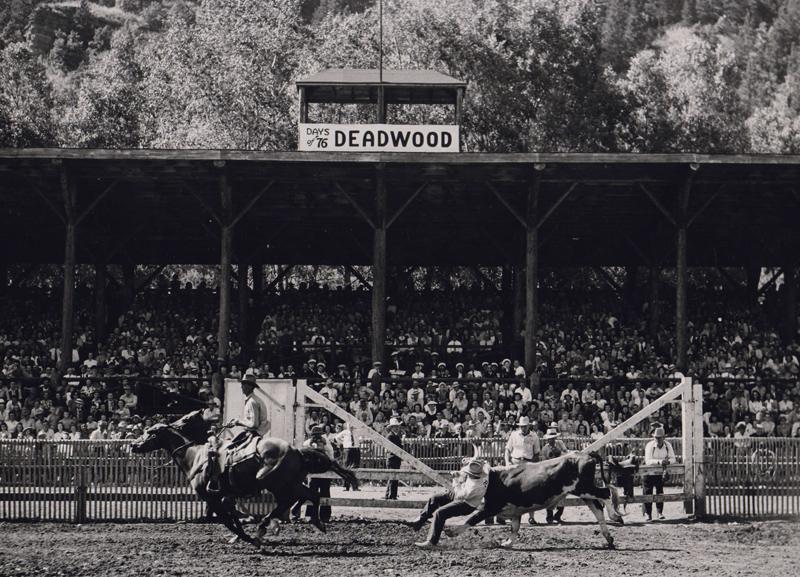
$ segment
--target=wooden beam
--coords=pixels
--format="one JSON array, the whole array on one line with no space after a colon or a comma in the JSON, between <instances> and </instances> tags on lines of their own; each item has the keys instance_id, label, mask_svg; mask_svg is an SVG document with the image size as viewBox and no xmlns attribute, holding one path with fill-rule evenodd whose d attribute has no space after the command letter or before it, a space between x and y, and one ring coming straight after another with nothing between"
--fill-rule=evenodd
<instances>
[{"instance_id":1,"label":"wooden beam","mask_svg":"<svg viewBox=\"0 0 800 577\"><path fill-rule=\"evenodd\" d=\"M623 293L622 292L622 288L610 274L602 267L592 267L609 285L612 288L619 294Z\"/></svg>"},{"instance_id":2,"label":"wooden beam","mask_svg":"<svg viewBox=\"0 0 800 577\"><path fill-rule=\"evenodd\" d=\"M538 226L541 227L575 189L579 183L575 182L562 194L544 215L540 218L538 222Z\"/></svg>"},{"instance_id":3,"label":"wooden beam","mask_svg":"<svg viewBox=\"0 0 800 577\"><path fill-rule=\"evenodd\" d=\"M16 287L28 277L39 265L37 264L31 264L24 268L17 276L12 279L10 286Z\"/></svg>"},{"instance_id":4,"label":"wooden beam","mask_svg":"<svg viewBox=\"0 0 800 577\"><path fill-rule=\"evenodd\" d=\"M259 255L264 249L266 244L267 246L288 226L284 221L271 229L270 235L266 239L262 241L261 245L250 254L245 257L244 262L253 263Z\"/></svg>"},{"instance_id":5,"label":"wooden beam","mask_svg":"<svg viewBox=\"0 0 800 577\"><path fill-rule=\"evenodd\" d=\"M336 182L334 180L333 184L347 199L359 213L370 226L373 230L377 228L375 223L371 216L362 208L356 199Z\"/></svg>"},{"instance_id":6,"label":"wooden beam","mask_svg":"<svg viewBox=\"0 0 800 577\"><path fill-rule=\"evenodd\" d=\"M139 224L136 228L124 237L122 239L119 243L110 249L103 261L106 265L113 256L117 254L138 235L141 231L145 229L145 224Z\"/></svg>"},{"instance_id":7,"label":"wooden beam","mask_svg":"<svg viewBox=\"0 0 800 577\"><path fill-rule=\"evenodd\" d=\"M643 263L647 263L651 260L644 252L635 242L628 233L622 231L621 234L623 238L631 247L634 251L640 258Z\"/></svg>"},{"instance_id":8,"label":"wooden beam","mask_svg":"<svg viewBox=\"0 0 800 577\"><path fill-rule=\"evenodd\" d=\"M528 228L528 223L526 219L518 212L492 184L492 183L486 180L486 184L493 193L513 216L517 219L524 228Z\"/></svg>"},{"instance_id":9,"label":"wooden beam","mask_svg":"<svg viewBox=\"0 0 800 577\"><path fill-rule=\"evenodd\" d=\"M47 205L59 218L65 225L67 221L65 216L36 184L27 177L25 179L28 184L42 199Z\"/></svg>"},{"instance_id":10,"label":"wooden beam","mask_svg":"<svg viewBox=\"0 0 800 577\"><path fill-rule=\"evenodd\" d=\"M223 226L223 220L214 208L212 207L198 194L195 191L184 184L183 188L193 196L209 213L219 226Z\"/></svg>"},{"instance_id":11,"label":"wooden beam","mask_svg":"<svg viewBox=\"0 0 800 577\"><path fill-rule=\"evenodd\" d=\"M265 292L273 289L289 272L293 269L294 265L287 265L265 288Z\"/></svg>"},{"instance_id":12,"label":"wooden beam","mask_svg":"<svg viewBox=\"0 0 800 577\"><path fill-rule=\"evenodd\" d=\"M385 437L360 420L309 387L303 382L298 382L297 387L298 395L302 395L321 406L356 429L360 435L372 441L394 455L400 457L402 461L407 463L414 469L423 473L430 479L444 487L451 487L451 479L432 469L424 463L400 447L391 442Z\"/></svg>"},{"instance_id":13,"label":"wooden beam","mask_svg":"<svg viewBox=\"0 0 800 577\"><path fill-rule=\"evenodd\" d=\"M471 267L475 272L479 278L483 279L494 291L499 293L500 291L493 281L481 270L479 266Z\"/></svg>"},{"instance_id":14,"label":"wooden beam","mask_svg":"<svg viewBox=\"0 0 800 577\"><path fill-rule=\"evenodd\" d=\"M687 228L691 228L692 225L695 221L719 196L726 187L728 183L723 183L701 207L700 209L696 211L688 220L687 224Z\"/></svg>"},{"instance_id":15,"label":"wooden beam","mask_svg":"<svg viewBox=\"0 0 800 577\"><path fill-rule=\"evenodd\" d=\"M673 215L643 183L639 182L638 184L640 188L651 201L654 205L667 219L675 228L679 228L679 224Z\"/></svg>"},{"instance_id":16,"label":"wooden beam","mask_svg":"<svg viewBox=\"0 0 800 577\"><path fill-rule=\"evenodd\" d=\"M148 286L152 280L166 268L166 265L158 265L156 269L147 276L139 285L135 287L135 292L137 293Z\"/></svg>"},{"instance_id":17,"label":"wooden beam","mask_svg":"<svg viewBox=\"0 0 800 577\"><path fill-rule=\"evenodd\" d=\"M768 281L762 286L758 290L758 296L763 295L769 288L775 284L778 278L783 275L783 269L779 268Z\"/></svg>"},{"instance_id":18,"label":"wooden beam","mask_svg":"<svg viewBox=\"0 0 800 577\"><path fill-rule=\"evenodd\" d=\"M723 278L730 282L733 287L737 289L743 290L746 288L734 278L733 278L731 274L721 266L717 266L717 270L719 271Z\"/></svg>"},{"instance_id":19,"label":"wooden beam","mask_svg":"<svg viewBox=\"0 0 800 577\"><path fill-rule=\"evenodd\" d=\"M508 264L513 266L515 259L508 252L505 247L500 244L489 231L483 226L479 226L481 231L492 244L495 248L505 259Z\"/></svg>"},{"instance_id":20,"label":"wooden beam","mask_svg":"<svg viewBox=\"0 0 800 577\"><path fill-rule=\"evenodd\" d=\"M231 222L231 226L235 226L241 219L258 201L267 191L271 188L275 181L272 180L254 196L240 212L233 217Z\"/></svg>"},{"instance_id":21,"label":"wooden beam","mask_svg":"<svg viewBox=\"0 0 800 577\"><path fill-rule=\"evenodd\" d=\"M113 190L122 179L122 176L113 182L97 197L90 204L76 219L76 224L79 224L84 218L90 214L99 203Z\"/></svg>"},{"instance_id":22,"label":"wooden beam","mask_svg":"<svg viewBox=\"0 0 800 577\"><path fill-rule=\"evenodd\" d=\"M390 217L388 219L386 224L386 228L389 228L393 223L405 210L418 195L428 186L429 182L426 181L416 190L396 212Z\"/></svg>"},{"instance_id":23,"label":"wooden beam","mask_svg":"<svg viewBox=\"0 0 800 577\"><path fill-rule=\"evenodd\" d=\"M685 380L672 389L668 391L602 437L583 449L583 452L597 451L608 443L624 436L624 433L631 428L644 420L667 404L684 394L687 389L687 382L690 383L691 379Z\"/></svg>"},{"instance_id":24,"label":"wooden beam","mask_svg":"<svg viewBox=\"0 0 800 577\"><path fill-rule=\"evenodd\" d=\"M373 286L351 265L346 265L346 269L352 273L365 287L371 290Z\"/></svg>"}]
</instances>

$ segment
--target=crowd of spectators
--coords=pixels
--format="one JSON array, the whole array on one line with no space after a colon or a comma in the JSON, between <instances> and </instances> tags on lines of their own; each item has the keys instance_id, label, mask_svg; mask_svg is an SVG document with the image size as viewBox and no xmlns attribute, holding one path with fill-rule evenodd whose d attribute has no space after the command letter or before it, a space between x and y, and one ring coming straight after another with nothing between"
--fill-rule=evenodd
<instances>
[{"instance_id":1,"label":"crowd of spectators","mask_svg":"<svg viewBox=\"0 0 800 577\"><path fill-rule=\"evenodd\" d=\"M631 305L612 290L541 291L537 338L537 371L526 375L497 290L441 290L407 291L388 300L386 362L375 366L368 354L371 324L369 291L300 287L267 294L252 312L259 334L243 348L232 342L229 361L216 360L218 296L204 285L189 287L174 283L138 293L136 297L110 305L107 336L95 343L94 304L90 290L77 292L73 351L66 376L54 373L60 354L61 295L35 289L6 289L0 316L0 352L4 364L0 384L0 438L134 438L155 414L175 414L223 397L223 380L254 372L259 378L306 378L323 394L382 433L391 416L403 420L406 436L453 437L506 436L521 416L529 416L543 432L555 423L563 437L598 437L660 395L679 374L675 371L674 315L664 300L658 332L649 331L647 305ZM800 436L800 351L795 342L784 344L760 304L746 303L735 293L693 290L689 298L688 373L703 384L708 434L720 436L749 435ZM680 408L674 404L662 408L655 416L669 435L680 435ZM323 424L333 436L341 425L324 412L309 415L309 424ZM645 425L630 434L650 434Z\"/></svg>"}]
</instances>

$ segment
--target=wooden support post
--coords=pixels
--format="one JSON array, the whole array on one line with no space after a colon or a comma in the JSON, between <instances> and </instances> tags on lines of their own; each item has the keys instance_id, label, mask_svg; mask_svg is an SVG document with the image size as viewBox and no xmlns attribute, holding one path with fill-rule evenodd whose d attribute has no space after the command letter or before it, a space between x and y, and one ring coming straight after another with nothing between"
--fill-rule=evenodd
<instances>
[{"instance_id":1,"label":"wooden support post","mask_svg":"<svg viewBox=\"0 0 800 577\"><path fill-rule=\"evenodd\" d=\"M748 306L756 303L757 299L761 273L761 267L757 266L747 266L745 269L747 281L746 282L746 293Z\"/></svg>"},{"instance_id":2,"label":"wooden support post","mask_svg":"<svg viewBox=\"0 0 800 577\"><path fill-rule=\"evenodd\" d=\"M104 341L106 336L107 318L106 288L107 280L107 271L104 263L95 263L95 313L94 317L95 323L95 342L100 343Z\"/></svg>"},{"instance_id":3,"label":"wooden support post","mask_svg":"<svg viewBox=\"0 0 800 577\"><path fill-rule=\"evenodd\" d=\"M540 178L544 165L536 164L528 192L526 222L527 220L526 234L525 295L524 359L524 366L527 374L532 374L536 368L536 341L538 302L538 278L539 202Z\"/></svg>"},{"instance_id":4,"label":"wooden support post","mask_svg":"<svg viewBox=\"0 0 800 577\"><path fill-rule=\"evenodd\" d=\"M783 293L784 291L784 315L785 323L783 327L783 341L787 346L797 339L798 322L797 321L797 281L795 265L794 263L796 255L791 253L791 247L793 243L793 233L791 229L787 228L784 233L785 235L783 252L785 253L784 260L785 264L783 268L784 276Z\"/></svg>"},{"instance_id":5,"label":"wooden support post","mask_svg":"<svg viewBox=\"0 0 800 577\"><path fill-rule=\"evenodd\" d=\"M694 513L696 517L701 518L705 517L706 513L705 472L705 448L703 422L703 393L701 384L693 384L693 414L694 422L692 439L694 468L693 472L694 478L693 484L694 498Z\"/></svg>"},{"instance_id":6,"label":"wooden support post","mask_svg":"<svg viewBox=\"0 0 800 577\"><path fill-rule=\"evenodd\" d=\"M694 394L691 382L691 378L685 377L682 380L683 387L682 402L682 459L684 466L684 474L683 491L688 497L684 502L684 509L687 514L693 514L694 482L694 452L693 441L695 433L694 428L695 424L694 417Z\"/></svg>"},{"instance_id":7,"label":"wooden support post","mask_svg":"<svg viewBox=\"0 0 800 577\"><path fill-rule=\"evenodd\" d=\"M308 104L306 92L306 87L299 87L299 98L300 104L299 109L300 123L308 123Z\"/></svg>"},{"instance_id":8,"label":"wooden support post","mask_svg":"<svg viewBox=\"0 0 800 577\"><path fill-rule=\"evenodd\" d=\"M637 288L638 266L634 265L629 265L625 267L625 278L623 287L624 297L625 301L629 304L632 305L637 302Z\"/></svg>"},{"instance_id":9,"label":"wooden support post","mask_svg":"<svg viewBox=\"0 0 800 577\"><path fill-rule=\"evenodd\" d=\"M693 180L699 168L698 164L693 163L689 165L683 186L678 196L677 215L677 252L676 275L677 279L676 298L676 338L677 356L676 367L686 375L688 367L687 351L688 347L688 326L687 309L688 267L687 260L688 244L687 240L689 224L689 203Z\"/></svg>"},{"instance_id":10,"label":"wooden support post","mask_svg":"<svg viewBox=\"0 0 800 577\"><path fill-rule=\"evenodd\" d=\"M377 123L382 124L386 123L387 109L384 86L380 85L377 89Z\"/></svg>"},{"instance_id":11,"label":"wooden support post","mask_svg":"<svg viewBox=\"0 0 800 577\"><path fill-rule=\"evenodd\" d=\"M523 269L523 265L517 265L514 269L513 279L514 297L514 307L513 324L511 344L516 345L519 341L523 328L523 323L525 308L525 289Z\"/></svg>"},{"instance_id":12,"label":"wooden support post","mask_svg":"<svg viewBox=\"0 0 800 577\"><path fill-rule=\"evenodd\" d=\"M385 183L385 165L381 164L377 166L377 181L375 201L375 222L373 250L372 318L372 361L383 361L383 353L385 340L386 322L386 207L387 194Z\"/></svg>"},{"instance_id":13,"label":"wooden support post","mask_svg":"<svg viewBox=\"0 0 800 577\"><path fill-rule=\"evenodd\" d=\"M229 351L231 316L231 269L233 246L233 227L230 223L232 219L232 205L231 190L227 182L227 176L223 171L220 175L220 190L222 211L220 272L219 277L219 314L217 359L227 360ZM218 168L224 168L224 163L215 163Z\"/></svg>"},{"instance_id":14,"label":"wooden support post","mask_svg":"<svg viewBox=\"0 0 800 577\"><path fill-rule=\"evenodd\" d=\"M76 215L77 191L74 183L69 181L65 168L61 165L60 177L66 217L65 236L64 279L62 306L62 325L61 330L60 357L57 368L60 375L65 374L72 361L74 321L74 310L76 267L77 228Z\"/></svg>"},{"instance_id":15,"label":"wooden support post","mask_svg":"<svg viewBox=\"0 0 800 577\"><path fill-rule=\"evenodd\" d=\"M249 292L248 279L250 266L245 264L240 263L238 267L238 338L243 350L245 359L251 358L250 351L252 350L251 341L248 334Z\"/></svg>"},{"instance_id":16,"label":"wooden support post","mask_svg":"<svg viewBox=\"0 0 800 577\"><path fill-rule=\"evenodd\" d=\"M657 338L659 325L660 308L659 304L660 280L660 267L654 259L650 264L649 271L649 305L648 332L653 342L657 342Z\"/></svg>"},{"instance_id":17,"label":"wooden support post","mask_svg":"<svg viewBox=\"0 0 800 577\"><path fill-rule=\"evenodd\" d=\"M686 374L688 361L687 356L688 335L687 302L688 273L687 266L687 228L678 228L677 236L676 313L676 336L677 358L676 366L682 373Z\"/></svg>"},{"instance_id":18,"label":"wooden support post","mask_svg":"<svg viewBox=\"0 0 800 577\"><path fill-rule=\"evenodd\" d=\"M76 237L77 227L71 219L66 226L64 272L64 284L63 288L61 341L60 350L61 355L58 365L58 373L64 375L72 362L74 319L74 310L76 267Z\"/></svg>"}]
</instances>

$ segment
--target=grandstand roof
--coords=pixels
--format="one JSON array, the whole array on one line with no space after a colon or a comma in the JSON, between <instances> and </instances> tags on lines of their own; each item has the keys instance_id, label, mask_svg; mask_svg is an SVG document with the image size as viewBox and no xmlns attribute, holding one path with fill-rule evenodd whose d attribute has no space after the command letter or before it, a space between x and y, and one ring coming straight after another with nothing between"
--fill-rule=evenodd
<instances>
[{"instance_id":1,"label":"grandstand roof","mask_svg":"<svg viewBox=\"0 0 800 577\"><path fill-rule=\"evenodd\" d=\"M382 86L385 92L386 103L403 104L457 104L457 92L465 90L467 83L433 70L383 70L382 74L378 69L328 69L296 82L297 88L306 88L306 102L313 103L376 103L378 99L376 87Z\"/></svg>"},{"instance_id":2,"label":"grandstand roof","mask_svg":"<svg viewBox=\"0 0 800 577\"><path fill-rule=\"evenodd\" d=\"M234 260L284 264L371 264L373 231L365 216L374 221L378 165L385 167L388 204L387 263L409 265L497 265L524 261L525 238L523 225L531 179L542 164L539 201L539 266L607 266L645 264L650 254L659 253L667 266L675 261L675 215L687 175L693 175L688 207L688 266L781 266L800 253L800 235L792 234L800 219L800 156L724 156L600 154L449 154L261 152L194 150L170 151L142 150L0 149L0 259L7 263L63 262L65 240L63 181L77 190L78 244L78 262L191 263L219 263L220 255L221 174L232 189L233 217L241 215L234 232Z\"/></svg>"}]
</instances>

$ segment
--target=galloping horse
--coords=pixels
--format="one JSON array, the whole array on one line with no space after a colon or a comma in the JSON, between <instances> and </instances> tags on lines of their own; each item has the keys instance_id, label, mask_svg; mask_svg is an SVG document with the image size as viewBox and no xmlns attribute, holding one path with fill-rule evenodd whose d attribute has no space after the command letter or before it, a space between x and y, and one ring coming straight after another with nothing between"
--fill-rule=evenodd
<instances>
[{"instance_id":1,"label":"galloping horse","mask_svg":"<svg viewBox=\"0 0 800 577\"><path fill-rule=\"evenodd\" d=\"M208 460L208 448L205 444L208 430L199 411L189 414L172 424L157 424L150 427L132 445L132 452L140 454L160 449L167 450L174 461L186 476L196 493L207 503L225 526L245 542L260 546L260 539L265 535L268 527L276 536L279 531L279 520L294 503L310 501L315 505L319 504L319 495L302 483L307 475L333 471L348 483L357 486L358 481L353 472L335 462L319 451L309 448L297 449L282 439L265 437L259 439L257 445L258 459L248 459L239 463L229 471L219 477L220 491L212 493L208 491L205 470ZM235 510L234 498L257 495L265 489L275 497L276 507L258 523L257 538L252 538L244 532ZM271 468L266 477L258 481L256 474L263 464ZM324 532L325 528L317 518L312 518L312 524ZM219 450L222 454L229 449L224 445Z\"/></svg>"}]
</instances>

